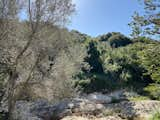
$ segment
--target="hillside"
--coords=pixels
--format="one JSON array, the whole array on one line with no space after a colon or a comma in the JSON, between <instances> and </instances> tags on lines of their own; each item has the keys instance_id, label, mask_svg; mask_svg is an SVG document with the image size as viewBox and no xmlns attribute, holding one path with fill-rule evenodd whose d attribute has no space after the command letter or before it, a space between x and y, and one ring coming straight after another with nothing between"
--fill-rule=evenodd
<instances>
[{"instance_id":1,"label":"hillside","mask_svg":"<svg viewBox=\"0 0 160 120\"><path fill-rule=\"evenodd\" d=\"M160 120L160 38L160 0L143 0L133 1L125 0L121 1L113 0L96 0L88 2L90 0L0 0L0 120ZM77 16L74 14L78 12ZM76 19L72 18L76 16Z\"/></svg>"},{"instance_id":2,"label":"hillside","mask_svg":"<svg viewBox=\"0 0 160 120\"><path fill-rule=\"evenodd\" d=\"M85 94L89 95L96 92L108 96L107 94L112 94L116 91L126 90L128 94L124 99L117 98L113 96L111 99L116 104L117 102L121 104L126 101L139 101L145 100L149 101L154 100L160 100L159 94L160 92L160 77L158 73L160 72L160 66L159 62L160 58L160 42L144 37L140 37L136 39L132 39L125 36L120 33L113 32L98 36L99 37L93 38L85 34L83 34L77 31L69 31L64 29L59 31L63 34L65 39L63 39L68 47L70 47L65 49L70 53L61 52L57 57L56 60L60 60L56 62L58 63L53 63L51 56L54 56L54 52L55 48L51 48L46 51L46 55L45 59L38 64L38 68L33 71L40 72L39 75L43 72L47 75L46 78L41 81L38 81L34 78L31 82L29 88L21 89L24 78L20 78L23 79L16 84L20 84L17 88L18 101L33 101L41 99L49 101L52 103L58 103L64 99L72 99L79 96L80 97ZM2 115L5 111L6 106L3 106L5 102L3 96L3 91L5 94L5 88L4 83L7 77L5 73L10 65L9 61L3 62L10 58L14 59L15 54L8 53L7 48L5 49L1 49L1 89L2 93L1 100L2 106L1 111ZM26 65L30 64L35 61L34 58L34 54L36 54L35 48L30 48L25 54L30 56L29 59L21 58L24 62L19 65ZM56 75L57 81L53 76L48 79L48 75L47 68L53 69L58 70ZM26 73L30 70L29 68L19 67L20 72L19 75L23 74L22 71ZM18 41L16 45L8 49L12 49L16 50L18 45L24 42ZM66 74L69 77L68 80L71 78L73 80L69 81L61 76ZM72 60L66 57L72 55ZM77 63L82 64L79 68ZM32 54L29 55L30 50L32 50ZM75 73L75 67L78 70ZM154 109L150 113L150 115L153 111L158 109ZM118 119L113 117L113 120ZM33 84L34 81L38 83ZM73 72L69 71L73 69ZM151 109L153 108L145 108L147 109ZM14 57L9 57L12 55ZM60 77L62 79L59 81ZM63 44L61 43L56 45ZM72 82L72 86L70 83Z\"/></svg>"}]
</instances>

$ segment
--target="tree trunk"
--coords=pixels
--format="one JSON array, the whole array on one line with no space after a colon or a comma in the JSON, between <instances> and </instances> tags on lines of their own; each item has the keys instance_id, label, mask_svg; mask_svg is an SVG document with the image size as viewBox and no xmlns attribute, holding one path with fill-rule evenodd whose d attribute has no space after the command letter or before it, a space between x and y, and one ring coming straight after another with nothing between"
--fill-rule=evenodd
<instances>
[{"instance_id":1,"label":"tree trunk","mask_svg":"<svg viewBox=\"0 0 160 120\"><path fill-rule=\"evenodd\" d=\"M8 113L9 117L8 115L9 120L13 120L13 114L15 106L16 100L16 99L14 95L14 91L15 83L17 77L17 73L14 71L13 70L10 74L10 77L8 83Z\"/></svg>"}]
</instances>

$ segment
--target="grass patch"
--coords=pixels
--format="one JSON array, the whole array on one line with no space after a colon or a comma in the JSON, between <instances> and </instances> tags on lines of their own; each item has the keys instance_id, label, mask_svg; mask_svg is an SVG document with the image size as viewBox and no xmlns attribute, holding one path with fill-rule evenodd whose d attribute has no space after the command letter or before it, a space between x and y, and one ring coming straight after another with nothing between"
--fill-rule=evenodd
<instances>
[{"instance_id":1,"label":"grass patch","mask_svg":"<svg viewBox=\"0 0 160 120\"><path fill-rule=\"evenodd\" d=\"M157 111L157 112L153 114L149 120L160 120L160 111Z\"/></svg>"},{"instance_id":2,"label":"grass patch","mask_svg":"<svg viewBox=\"0 0 160 120\"><path fill-rule=\"evenodd\" d=\"M133 97L129 97L128 100L133 101L139 101L146 100L150 100L150 98L146 96L135 96Z\"/></svg>"}]
</instances>

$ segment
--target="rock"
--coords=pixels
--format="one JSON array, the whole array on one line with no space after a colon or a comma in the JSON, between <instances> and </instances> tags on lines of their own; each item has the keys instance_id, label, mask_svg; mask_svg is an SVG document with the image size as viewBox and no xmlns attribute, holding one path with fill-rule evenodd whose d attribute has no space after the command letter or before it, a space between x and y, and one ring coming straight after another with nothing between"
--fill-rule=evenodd
<instances>
[{"instance_id":1,"label":"rock","mask_svg":"<svg viewBox=\"0 0 160 120\"><path fill-rule=\"evenodd\" d=\"M16 103L16 106L14 114L15 114L14 119L19 120L48 120L52 119L56 120L61 118L67 115L69 115L70 111L69 110L69 105L68 107L69 101L67 100L63 101L58 104L50 104L46 101L42 100L38 100L40 101L30 102L20 101Z\"/></svg>"},{"instance_id":2,"label":"rock","mask_svg":"<svg viewBox=\"0 0 160 120\"><path fill-rule=\"evenodd\" d=\"M79 99L79 103L78 104L76 103L74 108L73 111L74 112L76 113L77 112L86 114L84 113L92 113L100 111L105 108L104 107L102 104L98 104L93 101L88 100L84 99ZM76 101L77 100L73 101L76 102Z\"/></svg>"},{"instance_id":3,"label":"rock","mask_svg":"<svg viewBox=\"0 0 160 120\"><path fill-rule=\"evenodd\" d=\"M122 120L122 118L121 118L117 116L110 116L99 118L94 117L92 118L82 117L72 116L68 116L62 119L63 120ZM123 119L123 120L124 120L125 119Z\"/></svg>"},{"instance_id":4,"label":"rock","mask_svg":"<svg viewBox=\"0 0 160 120\"><path fill-rule=\"evenodd\" d=\"M84 96L84 98L85 98L96 103L104 104L111 103L113 99L119 100L120 101L126 99L126 91L124 90L118 90L111 93L107 94L98 93L96 92L97 93L92 93Z\"/></svg>"},{"instance_id":5,"label":"rock","mask_svg":"<svg viewBox=\"0 0 160 120\"><path fill-rule=\"evenodd\" d=\"M68 116L62 119L63 120L88 120L88 118L81 117L73 116Z\"/></svg>"},{"instance_id":6,"label":"rock","mask_svg":"<svg viewBox=\"0 0 160 120\"><path fill-rule=\"evenodd\" d=\"M32 109L32 103L27 102L23 101L20 101L16 103L16 107L14 113L14 119L17 120L43 120L37 117L39 116L37 116L33 115L30 110Z\"/></svg>"},{"instance_id":7,"label":"rock","mask_svg":"<svg viewBox=\"0 0 160 120\"><path fill-rule=\"evenodd\" d=\"M89 94L87 97L88 100L98 103L109 103L113 100L112 99L110 96L104 95L100 93L92 93L94 94Z\"/></svg>"},{"instance_id":8,"label":"rock","mask_svg":"<svg viewBox=\"0 0 160 120\"><path fill-rule=\"evenodd\" d=\"M118 100L122 100L126 99L125 92L127 91L123 90L118 90L111 93L107 95L110 97Z\"/></svg>"},{"instance_id":9,"label":"rock","mask_svg":"<svg viewBox=\"0 0 160 120\"><path fill-rule=\"evenodd\" d=\"M117 103L113 103L109 98L116 96L116 97L121 99L123 94L119 93L115 92L117 93L111 94L106 96L101 94L96 93L90 95L72 99L67 99L62 101L57 104L53 104L48 102L48 101L43 100L39 100L34 102L18 101L16 104L16 108L14 114L16 115L14 116L16 120L61 120L59 119L66 120L114 120L131 119L135 118L139 119L148 118L150 114L151 114L155 111L160 108L160 101L154 101L150 100L140 101L132 102L134 101L121 101ZM70 116L71 117L66 117L66 116ZM82 117L77 117L80 116Z\"/></svg>"},{"instance_id":10,"label":"rock","mask_svg":"<svg viewBox=\"0 0 160 120\"><path fill-rule=\"evenodd\" d=\"M50 104L46 101L40 100L41 101L31 102L20 101L16 103L15 113L14 111L15 116L14 116L16 120L48 120L52 119L54 120L58 120L64 117L73 114L71 113L78 114L99 114L104 108L105 107L101 104L96 104L93 102L89 101L85 99L75 99L71 100L66 100L59 102L61 103L55 104Z\"/></svg>"}]
</instances>

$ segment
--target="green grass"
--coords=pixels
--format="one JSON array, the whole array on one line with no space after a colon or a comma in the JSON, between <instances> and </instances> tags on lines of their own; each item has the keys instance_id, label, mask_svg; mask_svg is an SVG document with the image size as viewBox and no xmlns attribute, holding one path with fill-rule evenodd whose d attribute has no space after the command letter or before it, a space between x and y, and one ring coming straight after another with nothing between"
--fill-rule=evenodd
<instances>
[{"instance_id":1,"label":"green grass","mask_svg":"<svg viewBox=\"0 0 160 120\"><path fill-rule=\"evenodd\" d=\"M160 111L157 111L159 112L154 113L150 119L151 120L160 120Z\"/></svg>"},{"instance_id":2,"label":"green grass","mask_svg":"<svg viewBox=\"0 0 160 120\"><path fill-rule=\"evenodd\" d=\"M139 101L146 100L150 100L150 98L145 96L135 96L137 97L133 97L127 98L131 101Z\"/></svg>"},{"instance_id":3,"label":"green grass","mask_svg":"<svg viewBox=\"0 0 160 120\"><path fill-rule=\"evenodd\" d=\"M160 100L160 85L158 84L152 84L148 85L148 86L144 88L144 90L151 99Z\"/></svg>"}]
</instances>

